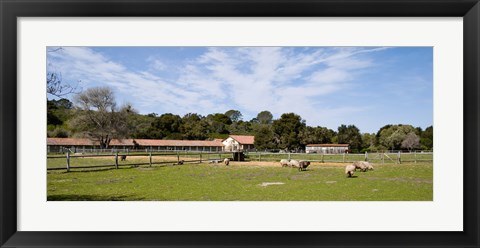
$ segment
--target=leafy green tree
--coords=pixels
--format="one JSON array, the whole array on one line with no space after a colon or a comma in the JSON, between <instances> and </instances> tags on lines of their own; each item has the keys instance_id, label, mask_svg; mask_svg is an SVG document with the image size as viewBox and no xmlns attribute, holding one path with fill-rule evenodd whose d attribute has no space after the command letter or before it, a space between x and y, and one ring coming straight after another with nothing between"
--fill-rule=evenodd
<instances>
[{"instance_id":1,"label":"leafy green tree","mask_svg":"<svg viewBox=\"0 0 480 248\"><path fill-rule=\"evenodd\" d=\"M208 123L209 127L209 133L213 134L213 136L209 135L210 138L217 137L219 136L214 134L223 134L219 137L224 137L224 136L229 134L228 127L232 122L230 118L224 114L218 113L214 113L216 114L211 114L206 117L206 122Z\"/></svg>"},{"instance_id":2,"label":"leafy green tree","mask_svg":"<svg viewBox=\"0 0 480 248\"><path fill-rule=\"evenodd\" d=\"M257 114L256 121L261 124L271 124L273 120L273 116L271 112L269 111L261 111L261 112Z\"/></svg>"},{"instance_id":3,"label":"leafy green tree","mask_svg":"<svg viewBox=\"0 0 480 248\"><path fill-rule=\"evenodd\" d=\"M401 144L408 134L415 131L414 127L410 125L405 125L399 124L397 125L388 125L381 128L377 134L378 142L379 145L387 149L397 150L401 149Z\"/></svg>"},{"instance_id":4,"label":"leafy green tree","mask_svg":"<svg viewBox=\"0 0 480 248\"><path fill-rule=\"evenodd\" d=\"M351 150L355 152L358 152L361 147L362 143L361 135L359 129L354 125L349 125L347 126L342 124L342 125L338 127L338 131L337 135L338 143L343 144L349 144Z\"/></svg>"},{"instance_id":5,"label":"leafy green tree","mask_svg":"<svg viewBox=\"0 0 480 248\"><path fill-rule=\"evenodd\" d=\"M182 117L182 124L180 128L180 132L182 133L183 137L183 139L192 140L203 140L207 138L208 138L208 124L201 115L199 115L195 113L188 113Z\"/></svg>"},{"instance_id":6,"label":"leafy green tree","mask_svg":"<svg viewBox=\"0 0 480 248\"><path fill-rule=\"evenodd\" d=\"M231 109L233 110L228 110L225 114L232 122L236 122L241 120L242 119L242 115L240 111L236 110Z\"/></svg>"},{"instance_id":7,"label":"leafy green tree","mask_svg":"<svg viewBox=\"0 0 480 248\"><path fill-rule=\"evenodd\" d=\"M228 127L229 131L230 134L247 135L253 134L252 133L253 131L252 124L251 122L247 122L240 120L241 121L234 122Z\"/></svg>"},{"instance_id":8,"label":"leafy green tree","mask_svg":"<svg viewBox=\"0 0 480 248\"><path fill-rule=\"evenodd\" d=\"M273 131L271 126L269 125L261 125L255 130L254 137L255 135L254 145L257 150L273 149L277 148L277 146L275 140Z\"/></svg>"},{"instance_id":9,"label":"leafy green tree","mask_svg":"<svg viewBox=\"0 0 480 248\"><path fill-rule=\"evenodd\" d=\"M420 135L420 144L422 148L422 149L429 150L433 149L433 126L428 126Z\"/></svg>"},{"instance_id":10,"label":"leafy green tree","mask_svg":"<svg viewBox=\"0 0 480 248\"><path fill-rule=\"evenodd\" d=\"M166 113L156 118L152 123L149 129L149 133L151 133L152 138L159 139L169 139L175 137L179 138L180 128L182 124L182 120L180 116L170 113Z\"/></svg>"},{"instance_id":11,"label":"leafy green tree","mask_svg":"<svg viewBox=\"0 0 480 248\"><path fill-rule=\"evenodd\" d=\"M273 133L274 131L274 136L278 143L278 148L283 149L290 149L288 150L298 149L302 148L299 135L306 125L304 120L300 116L293 113L286 113L282 114L281 118L273 121L272 125Z\"/></svg>"},{"instance_id":12,"label":"leafy green tree","mask_svg":"<svg viewBox=\"0 0 480 248\"><path fill-rule=\"evenodd\" d=\"M331 143L332 139L335 135L335 131L332 130L325 127L319 127L321 126L313 127L307 126L300 132L299 136L302 145L305 146L308 144L320 144Z\"/></svg>"},{"instance_id":13,"label":"leafy green tree","mask_svg":"<svg viewBox=\"0 0 480 248\"><path fill-rule=\"evenodd\" d=\"M377 150L375 146L376 142L376 138L375 133L363 133L362 136L362 146L361 152L375 151Z\"/></svg>"}]
</instances>

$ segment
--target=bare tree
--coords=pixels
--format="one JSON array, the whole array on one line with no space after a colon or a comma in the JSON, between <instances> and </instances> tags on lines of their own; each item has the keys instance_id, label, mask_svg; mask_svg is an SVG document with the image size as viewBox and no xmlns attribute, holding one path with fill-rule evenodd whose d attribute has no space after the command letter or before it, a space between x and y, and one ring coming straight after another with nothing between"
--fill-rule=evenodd
<instances>
[{"instance_id":1,"label":"bare tree","mask_svg":"<svg viewBox=\"0 0 480 248\"><path fill-rule=\"evenodd\" d=\"M108 148L111 140L125 138L128 134L129 129L128 124L128 115L130 112L131 107L126 106L121 109L117 109L114 94L111 88L107 87L97 87L88 89L75 97L75 102L77 106L77 112L76 117L71 120L70 125L75 129L81 132L86 136L95 141L99 142L102 148Z\"/></svg>"},{"instance_id":2,"label":"bare tree","mask_svg":"<svg viewBox=\"0 0 480 248\"><path fill-rule=\"evenodd\" d=\"M409 132L403 141L402 140L401 147L403 148L407 148L409 151L420 146L420 139L414 132L410 132L410 134Z\"/></svg>"},{"instance_id":3,"label":"bare tree","mask_svg":"<svg viewBox=\"0 0 480 248\"><path fill-rule=\"evenodd\" d=\"M76 85L72 85L63 81L62 78L62 74L59 72L52 70L51 70L47 72L46 82L47 84L47 93L54 96L60 97L60 98L69 94L76 93L77 93L78 88L78 84ZM61 52L64 49L60 47L61 48L56 48L48 50L46 51L49 53Z\"/></svg>"}]
</instances>

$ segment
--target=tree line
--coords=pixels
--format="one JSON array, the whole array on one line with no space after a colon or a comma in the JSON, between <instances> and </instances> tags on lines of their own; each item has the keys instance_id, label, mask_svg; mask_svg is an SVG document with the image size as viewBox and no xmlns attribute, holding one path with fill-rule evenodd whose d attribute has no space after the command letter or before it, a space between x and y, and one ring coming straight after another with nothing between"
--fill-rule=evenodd
<instances>
[{"instance_id":1,"label":"tree line","mask_svg":"<svg viewBox=\"0 0 480 248\"><path fill-rule=\"evenodd\" d=\"M108 148L110 141L117 138L151 139L202 140L225 139L231 134L255 136L255 149L260 150L269 150L278 149L298 151L303 150L307 144L338 143L349 144L352 152L358 152L388 150L410 150L415 149L430 150L433 146L433 126L424 129L407 124L385 125L375 133L363 133L354 125L341 125L335 130L319 126L307 126L305 120L300 116L294 113L284 113L276 120L269 110L262 111L254 118L248 121L244 120L241 112L237 110L229 110L224 113L213 113L205 116L195 113L191 113L181 116L171 113L158 114L152 113L144 115L140 114L129 103L118 107L112 89L107 87L97 87L88 89L74 96L72 103L69 99L47 100L47 137L87 137L100 143L102 147Z\"/></svg>"}]
</instances>

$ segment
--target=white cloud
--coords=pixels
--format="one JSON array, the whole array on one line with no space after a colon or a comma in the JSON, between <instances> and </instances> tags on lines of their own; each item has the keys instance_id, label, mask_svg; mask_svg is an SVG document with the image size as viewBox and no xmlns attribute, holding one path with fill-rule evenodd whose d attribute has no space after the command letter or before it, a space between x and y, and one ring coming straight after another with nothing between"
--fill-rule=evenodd
<instances>
[{"instance_id":1,"label":"white cloud","mask_svg":"<svg viewBox=\"0 0 480 248\"><path fill-rule=\"evenodd\" d=\"M332 108L328 111L323 108L321 99L328 95L347 90L356 70L374 66L366 54L382 49L371 49L345 48L335 49L319 48L307 49L272 47L210 48L197 58L185 58L186 63L174 71L163 58L151 57L145 59L147 71L134 71L89 48L81 47L66 47L60 51L48 54L50 69L58 70L71 79L81 79L85 86L109 85L123 95L139 110L145 109L149 112L170 112L181 115L190 112L205 114L225 111L232 108L238 109L244 113L257 113L264 110L269 110L276 115L288 112L295 112L314 124L326 116L346 112L341 108ZM160 73L168 68L175 76L167 78ZM364 111L359 108L354 111Z\"/></svg>"}]
</instances>

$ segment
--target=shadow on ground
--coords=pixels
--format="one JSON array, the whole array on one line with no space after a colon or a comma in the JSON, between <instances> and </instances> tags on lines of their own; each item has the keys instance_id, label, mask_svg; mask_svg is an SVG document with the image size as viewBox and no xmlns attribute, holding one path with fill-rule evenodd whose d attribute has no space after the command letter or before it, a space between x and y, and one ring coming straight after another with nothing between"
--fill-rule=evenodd
<instances>
[{"instance_id":1,"label":"shadow on ground","mask_svg":"<svg viewBox=\"0 0 480 248\"><path fill-rule=\"evenodd\" d=\"M77 195L64 194L60 195L55 195L47 196L47 201L136 201L145 200L145 198L133 197L130 195L111 196L95 195Z\"/></svg>"}]
</instances>

